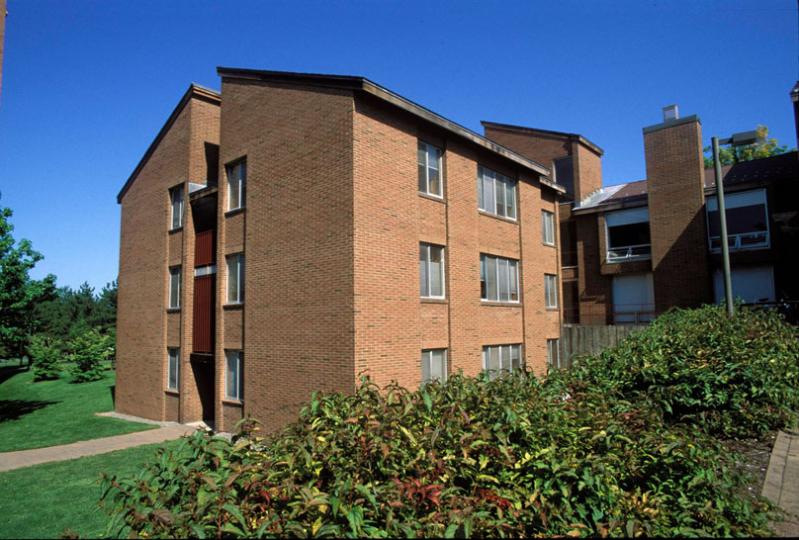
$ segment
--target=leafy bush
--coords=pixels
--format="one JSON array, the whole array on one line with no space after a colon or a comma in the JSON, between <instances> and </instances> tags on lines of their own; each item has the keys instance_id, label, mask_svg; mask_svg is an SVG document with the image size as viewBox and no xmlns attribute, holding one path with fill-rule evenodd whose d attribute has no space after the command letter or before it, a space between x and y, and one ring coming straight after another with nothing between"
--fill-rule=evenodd
<instances>
[{"instance_id":1,"label":"leafy bush","mask_svg":"<svg viewBox=\"0 0 799 540\"><path fill-rule=\"evenodd\" d=\"M630 400L644 400L660 408L669 422L693 422L712 434L724 437L753 437L794 422L799 405L799 342L796 328L784 323L776 312L739 307L734 318L728 318L723 307L707 306L700 309L672 311L663 315L645 329L632 335L617 346L598 355L581 360L572 371L559 375L573 382L579 381Z\"/></svg>"},{"instance_id":2,"label":"leafy bush","mask_svg":"<svg viewBox=\"0 0 799 540\"><path fill-rule=\"evenodd\" d=\"M45 336L36 335L32 337L28 346L28 353L33 363L34 381L51 380L60 378L62 353L59 346L52 339Z\"/></svg>"},{"instance_id":3,"label":"leafy bush","mask_svg":"<svg viewBox=\"0 0 799 540\"><path fill-rule=\"evenodd\" d=\"M72 371L73 381L79 383L97 380L101 379L104 368L104 364L114 353L114 343L110 337L102 334L93 329L89 329L70 340L68 347L69 352L68 359L74 363Z\"/></svg>"},{"instance_id":4,"label":"leafy bush","mask_svg":"<svg viewBox=\"0 0 799 540\"><path fill-rule=\"evenodd\" d=\"M135 479L106 478L104 500L115 516L110 535L126 525L141 536L256 536L351 537L593 535L767 535L767 505L739 494L743 481L717 443L691 426L666 426L657 410L614 399L588 388L569 392L561 379L543 383L530 376L521 375L490 381L453 376L445 385L431 384L413 393L392 385L382 391L365 381L354 395L316 395L302 411L298 421L272 440L260 440L248 428L232 442L197 433L176 451L164 452Z\"/></svg>"}]
</instances>

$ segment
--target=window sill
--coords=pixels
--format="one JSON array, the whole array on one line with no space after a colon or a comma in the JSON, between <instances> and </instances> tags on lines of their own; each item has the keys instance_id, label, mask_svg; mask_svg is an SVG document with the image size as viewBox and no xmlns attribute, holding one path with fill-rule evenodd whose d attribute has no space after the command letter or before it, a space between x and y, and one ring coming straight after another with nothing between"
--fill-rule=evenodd
<instances>
[{"instance_id":1,"label":"window sill","mask_svg":"<svg viewBox=\"0 0 799 540\"><path fill-rule=\"evenodd\" d=\"M422 303L437 304L445 304L449 303L447 298L424 297L420 297L420 302Z\"/></svg>"},{"instance_id":2,"label":"window sill","mask_svg":"<svg viewBox=\"0 0 799 540\"><path fill-rule=\"evenodd\" d=\"M223 404L232 406L243 407L244 403L243 400L237 400L229 398L225 398L221 400Z\"/></svg>"},{"instance_id":3,"label":"window sill","mask_svg":"<svg viewBox=\"0 0 799 540\"><path fill-rule=\"evenodd\" d=\"M244 212L246 209L244 206L226 211L224 215L227 219L227 217L231 217Z\"/></svg>"},{"instance_id":4,"label":"window sill","mask_svg":"<svg viewBox=\"0 0 799 540\"><path fill-rule=\"evenodd\" d=\"M518 219L505 217L482 210L478 209L478 213L484 216L508 223L518 225Z\"/></svg>"},{"instance_id":5,"label":"window sill","mask_svg":"<svg viewBox=\"0 0 799 540\"><path fill-rule=\"evenodd\" d=\"M488 307L523 307L522 302L510 302L490 301L481 299L481 305Z\"/></svg>"},{"instance_id":6,"label":"window sill","mask_svg":"<svg viewBox=\"0 0 799 540\"><path fill-rule=\"evenodd\" d=\"M557 312L559 311L559 307L546 307L545 310L549 312Z\"/></svg>"},{"instance_id":7,"label":"window sill","mask_svg":"<svg viewBox=\"0 0 799 540\"><path fill-rule=\"evenodd\" d=\"M556 248L557 246L555 245L557 244L544 242L541 244L547 247Z\"/></svg>"},{"instance_id":8,"label":"window sill","mask_svg":"<svg viewBox=\"0 0 799 540\"><path fill-rule=\"evenodd\" d=\"M169 314L176 313L180 313L181 309L182 308L177 307L175 308L167 308L166 311Z\"/></svg>"},{"instance_id":9,"label":"window sill","mask_svg":"<svg viewBox=\"0 0 799 540\"><path fill-rule=\"evenodd\" d=\"M440 196L433 195L426 193L422 192L418 192L418 195L423 198L434 201L439 203L446 204L446 202L443 196L439 197Z\"/></svg>"},{"instance_id":10,"label":"window sill","mask_svg":"<svg viewBox=\"0 0 799 540\"><path fill-rule=\"evenodd\" d=\"M222 308L225 310L239 310L243 309L245 303L241 302L239 303L229 303L223 304Z\"/></svg>"},{"instance_id":11,"label":"window sill","mask_svg":"<svg viewBox=\"0 0 799 540\"><path fill-rule=\"evenodd\" d=\"M168 234L172 235L183 231L183 226L180 226L180 227L169 229Z\"/></svg>"},{"instance_id":12,"label":"window sill","mask_svg":"<svg viewBox=\"0 0 799 540\"><path fill-rule=\"evenodd\" d=\"M180 392L178 390L170 389L166 389L165 392L167 395L178 396L180 395Z\"/></svg>"}]
</instances>

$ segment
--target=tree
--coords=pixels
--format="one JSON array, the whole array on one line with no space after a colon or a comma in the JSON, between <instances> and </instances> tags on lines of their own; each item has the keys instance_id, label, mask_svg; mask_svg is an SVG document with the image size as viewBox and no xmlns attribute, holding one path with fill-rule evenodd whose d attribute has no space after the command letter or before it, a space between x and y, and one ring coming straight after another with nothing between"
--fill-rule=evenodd
<instances>
[{"instance_id":1,"label":"tree","mask_svg":"<svg viewBox=\"0 0 799 540\"><path fill-rule=\"evenodd\" d=\"M777 139L773 138L768 138L768 127L760 124L757 128L758 134L763 142L761 142L750 145L735 147L724 146L719 148L719 158L722 165L730 165L735 163L779 155L793 150L784 145L779 145ZM714 166L711 146L703 147L705 168L711 168Z\"/></svg>"},{"instance_id":2,"label":"tree","mask_svg":"<svg viewBox=\"0 0 799 540\"><path fill-rule=\"evenodd\" d=\"M0 207L0 356L11 357L22 357L26 351L29 336L35 325L35 305L52 297L55 289L55 277L51 274L41 280L30 279L29 273L44 256L32 249L30 241L23 239L18 242L12 237L13 226L10 222L13 213L10 208Z\"/></svg>"},{"instance_id":3,"label":"tree","mask_svg":"<svg viewBox=\"0 0 799 540\"><path fill-rule=\"evenodd\" d=\"M114 343L111 337L100 333L94 329L89 329L74 337L68 344L69 353L68 358L74 365L72 370L73 381L79 383L92 381L101 379L105 368L104 364L114 353Z\"/></svg>"}]
</instances>

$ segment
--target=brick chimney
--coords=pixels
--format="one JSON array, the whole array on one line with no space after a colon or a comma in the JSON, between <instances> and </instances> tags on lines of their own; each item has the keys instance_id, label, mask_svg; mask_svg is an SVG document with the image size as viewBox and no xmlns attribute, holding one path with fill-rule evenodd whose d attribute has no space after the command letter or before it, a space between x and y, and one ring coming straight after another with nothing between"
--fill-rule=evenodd
<instances>
[{"instance_id":1,"label":"brick chimney","mask_svg":"<svg viewBox=\"0 0 799 540\"><path fill-rule=\"evenodd\" d=\"M689 307L712 301L711 286L708 263L706 224L704 208L704 170L701 123L696 115L681 118L675 105L664 108L664 122L643 129L647 177L653 277L656 309L659 314L670 306Z\"/></svg>"}]
</instances>

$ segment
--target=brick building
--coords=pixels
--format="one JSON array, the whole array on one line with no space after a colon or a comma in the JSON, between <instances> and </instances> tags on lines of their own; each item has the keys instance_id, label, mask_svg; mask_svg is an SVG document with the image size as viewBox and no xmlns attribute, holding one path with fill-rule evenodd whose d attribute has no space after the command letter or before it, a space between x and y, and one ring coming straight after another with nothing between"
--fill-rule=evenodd
<instances>
[{"instance_id":1,"label":"brick building","mask_svg":"<svg viewBox=\"0 0 799 540\"><path fill-rule=\"evenodd\" d=\"M271 431L289 422L314 390L353 392L362 373L382 385L394 380L408 388L461 371L468 375L514 369L522 365L541 373L557 343L560 327L558 201L565 189L549 179L549 168L470 131L364 78L220 68L221 93L191 85L118 195L121 215L116 407L119 412L160 420L212 422L218 430L231 430L244 414L255 416ZM599 166L590 155L584 170Z\"/></svg>"},{"instance_id":2,"label":"brick building","mask_svg":"<svg viewBox=\"0 0 799 540\"><path fill-rule=\"evenodd\" d=\"M666 107L663 122L643 129L647 179L601 188L601 149L578 135L484 122L486 136L528 157L553 167L557 180L569 190L560 205L561 250L564 323L596 324L641 323L672 307L692 307L724 298L714 170L704 168L701 123L697 116L680 118L676 107ZM734 296L748 303L796 302L799 298L799 283L795 278L799 265L799 167L796 151L723 167ZM796 86L791 94L795 111L798 96Z\"/></svg>"}]
</instances>

